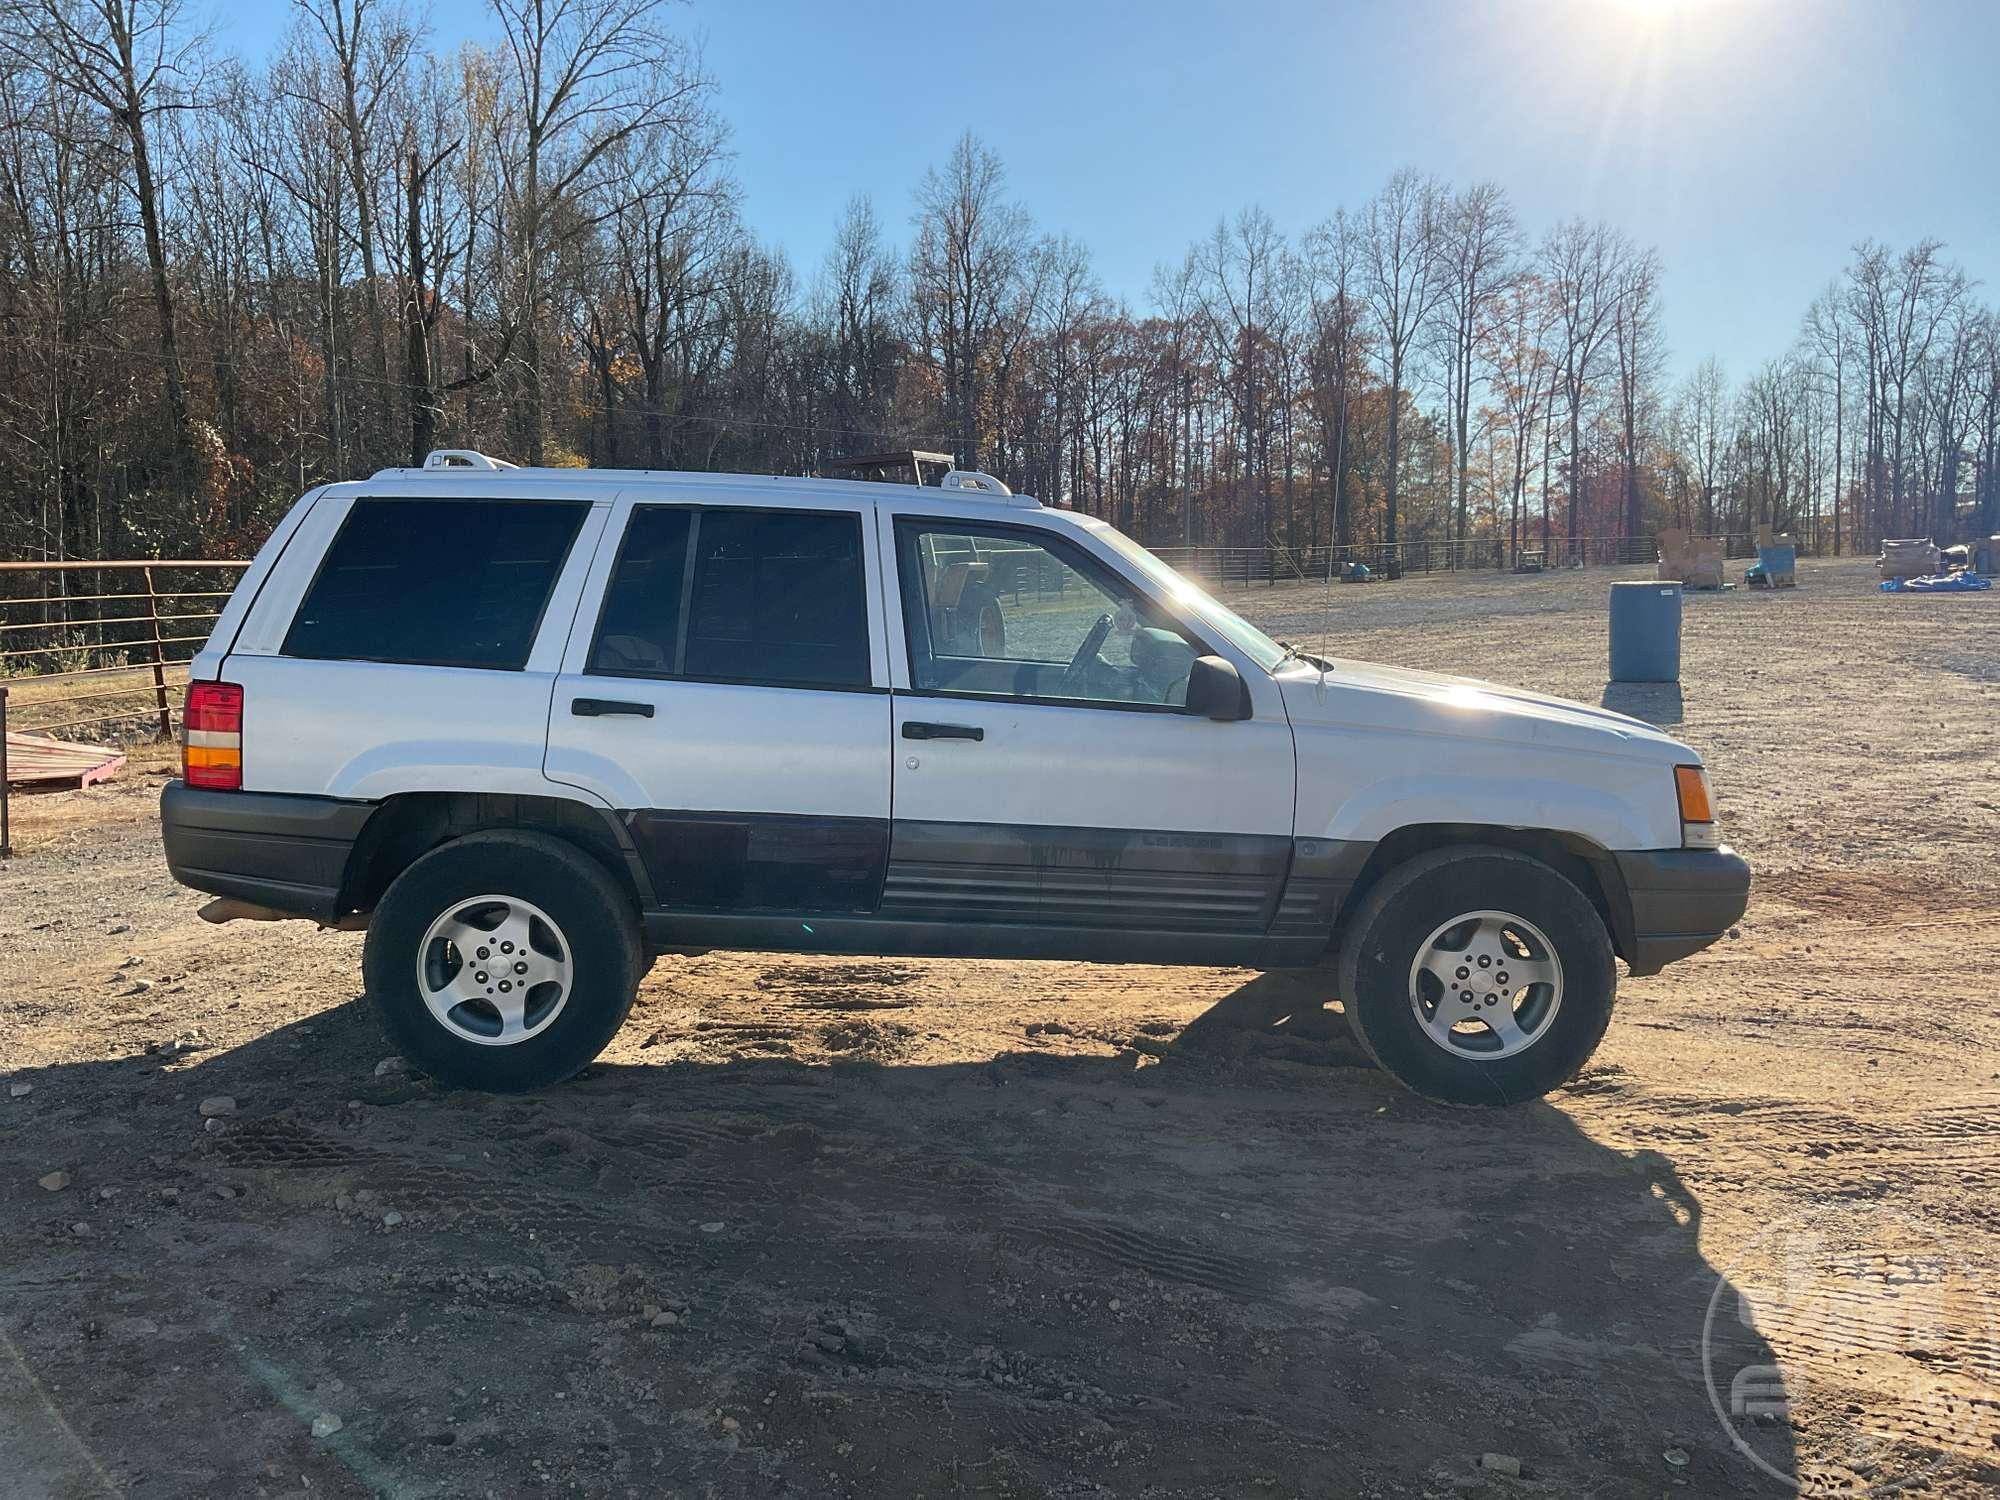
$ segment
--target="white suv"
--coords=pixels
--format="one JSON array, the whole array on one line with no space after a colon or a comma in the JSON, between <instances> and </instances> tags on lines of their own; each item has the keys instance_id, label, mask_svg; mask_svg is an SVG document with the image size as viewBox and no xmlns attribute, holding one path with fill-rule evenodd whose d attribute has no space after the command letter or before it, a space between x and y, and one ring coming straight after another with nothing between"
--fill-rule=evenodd
<instances>
[{"instance_id":1,"label":"white suv","mask_svg":"<svg viewBox=\"0 0 2000 1500\"><path fill-rule=\"evenodd\" d=\"M366 988L398 1047L441 1081L498 1090L543 1086L586 1065L618 1030L653 954L714 948L1325 968L1355 1030L1382 1067L1415 1091L1455 1103L1504 1103L1540 1095L1576 1074L1608 1025L1620 955L1641 975L1713 942L1745 909L1749 867L1721 846L1697 755L1644 722L1467 680L1312 657L1273 641L1105 523L1014 496L988 475L952 473L944 487L677 473L517 469L473 453L439 453L425 464L307 493L259 551L192 667L183 776L162 797L166 856L179 881L226 898L207 913L367 926Z\"/></svg>"}]
</instances>

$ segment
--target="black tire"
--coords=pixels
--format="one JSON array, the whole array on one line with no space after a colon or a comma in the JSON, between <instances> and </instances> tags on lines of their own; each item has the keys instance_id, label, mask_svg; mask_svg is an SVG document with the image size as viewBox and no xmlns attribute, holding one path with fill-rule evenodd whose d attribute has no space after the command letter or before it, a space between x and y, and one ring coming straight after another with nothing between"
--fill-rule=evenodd
<instances>
[{"instance_id":1,"label":"black tire","mask_svg":"<svg viewBox=\"0 0 2000 1500\"><path fill-rule=\"evenodd\" d=\"M426 853L395 878L376 906L368 928L364 954L365 988L390 1039L405 1056L431 1077L451 1086L498 1092L531 1090L565 1079L591 1062L615 1035L629 1012L646 962L632 900L596 860L564 841L537 833L499 830L469 834ZM464 1039L432 1014L417 980L420 951L432 924L460 903L484 895L511 896L539 908L555 923L568 950L571 981L561 1008L542 1030L511 1045L487 1045Z\"/></svg>"},{"instance_id":2,"label":"black tire","mask_svg":"<svg viewBox=\"0 0 2000 1500\"><path fill-rule=\"evenodd\" d=\"M1616 962L1603 920L1583 891L1557 871L1528 855L1486 846L1458 846L1423 854L1388 872L1371 891L1342 934L1338 983L1351 1027L1376 1063L1412 1092L1452 1105L1508 1105L1539 1097L1571 1080L1592 1055L1608 1027L1616 992ZM1446 1049L1427 1032L1411 1000L1411 974L1420 948L1440 925L1463 913L1503 911L1531 923L1547 938L1561 969L1560 1003L1539 1035L1513 1055L1481 1058Z\"/></svg>"}]
</instances>

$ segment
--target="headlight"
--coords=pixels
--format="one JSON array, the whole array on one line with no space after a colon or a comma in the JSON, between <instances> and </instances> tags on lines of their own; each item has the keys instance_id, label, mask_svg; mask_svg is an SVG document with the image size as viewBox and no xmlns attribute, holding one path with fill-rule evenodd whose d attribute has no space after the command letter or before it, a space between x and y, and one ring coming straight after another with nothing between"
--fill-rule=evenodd
<instances>
[{"instance_id":1,"label":"headlight","mask_svg":"<svg viewBox=\"0 0 2000 1500\"><path fill-rule=\"evenodd\" d=\"M1697 765L1681 765L1673 768L1682 830L1682 847L1693 849L1714 849L1720 846L1719 828L1716 820L1713 795L1704 769Z\"/></svg>"}]
</instances>

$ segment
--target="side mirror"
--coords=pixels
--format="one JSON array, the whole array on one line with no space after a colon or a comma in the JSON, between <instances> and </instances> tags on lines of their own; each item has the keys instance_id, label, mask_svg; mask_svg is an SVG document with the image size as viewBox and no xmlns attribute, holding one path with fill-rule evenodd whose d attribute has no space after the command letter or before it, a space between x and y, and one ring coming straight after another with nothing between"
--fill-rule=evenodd
<instances>
[{"instance_id":1,"label":"side mirror","mask_svg":"<svg viewBox=\"0 0 2000 1500\"><path fill-rule=\"evenodd\" d=\"M1252 716L1250 694L1237 669L1225 659L1214 655L1199 656L1192 662L1187 680L1185 703L1188 712L1219 721L1247 720Z\"/></svg>"}]
</instances>

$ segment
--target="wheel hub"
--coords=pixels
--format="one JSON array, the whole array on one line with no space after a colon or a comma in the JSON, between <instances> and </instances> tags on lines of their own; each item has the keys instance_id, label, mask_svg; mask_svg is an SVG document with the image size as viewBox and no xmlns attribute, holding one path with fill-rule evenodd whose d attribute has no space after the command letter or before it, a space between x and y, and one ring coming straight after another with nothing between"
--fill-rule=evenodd
<instances>
[{"instance_id":1,"label":"wheel hub","mask_svg":"<svg viewBox=\"0 0 2000 1500\"><path fill-rule=\"evenodd\" d=\"M515 897L493 894L457 902L432 923L419 947L416 963L419 991L434 1019L456 1038L480 1045L505 1046L527 1041L552 1025L567 1001L572 985L572 950L557 923L539 907Z\"/></svg>"},{"instance_id":2,"label":"wheel hub","mask_svg":"<svg viewBox=\"0 0 2000 1500\"><path fill-rule=\"evenodd\" d=\"M1562 1001L1563 979L1560 959L1544 933L1518 915L1496 910L1466 912L1440 924L1418 948L1409 973L1409 999L1420 1028L1432 1042L1455 1056L1483 1062L1514 1055L1535 1044L1551 1026Z\"/></svg>"}]
</instances>

